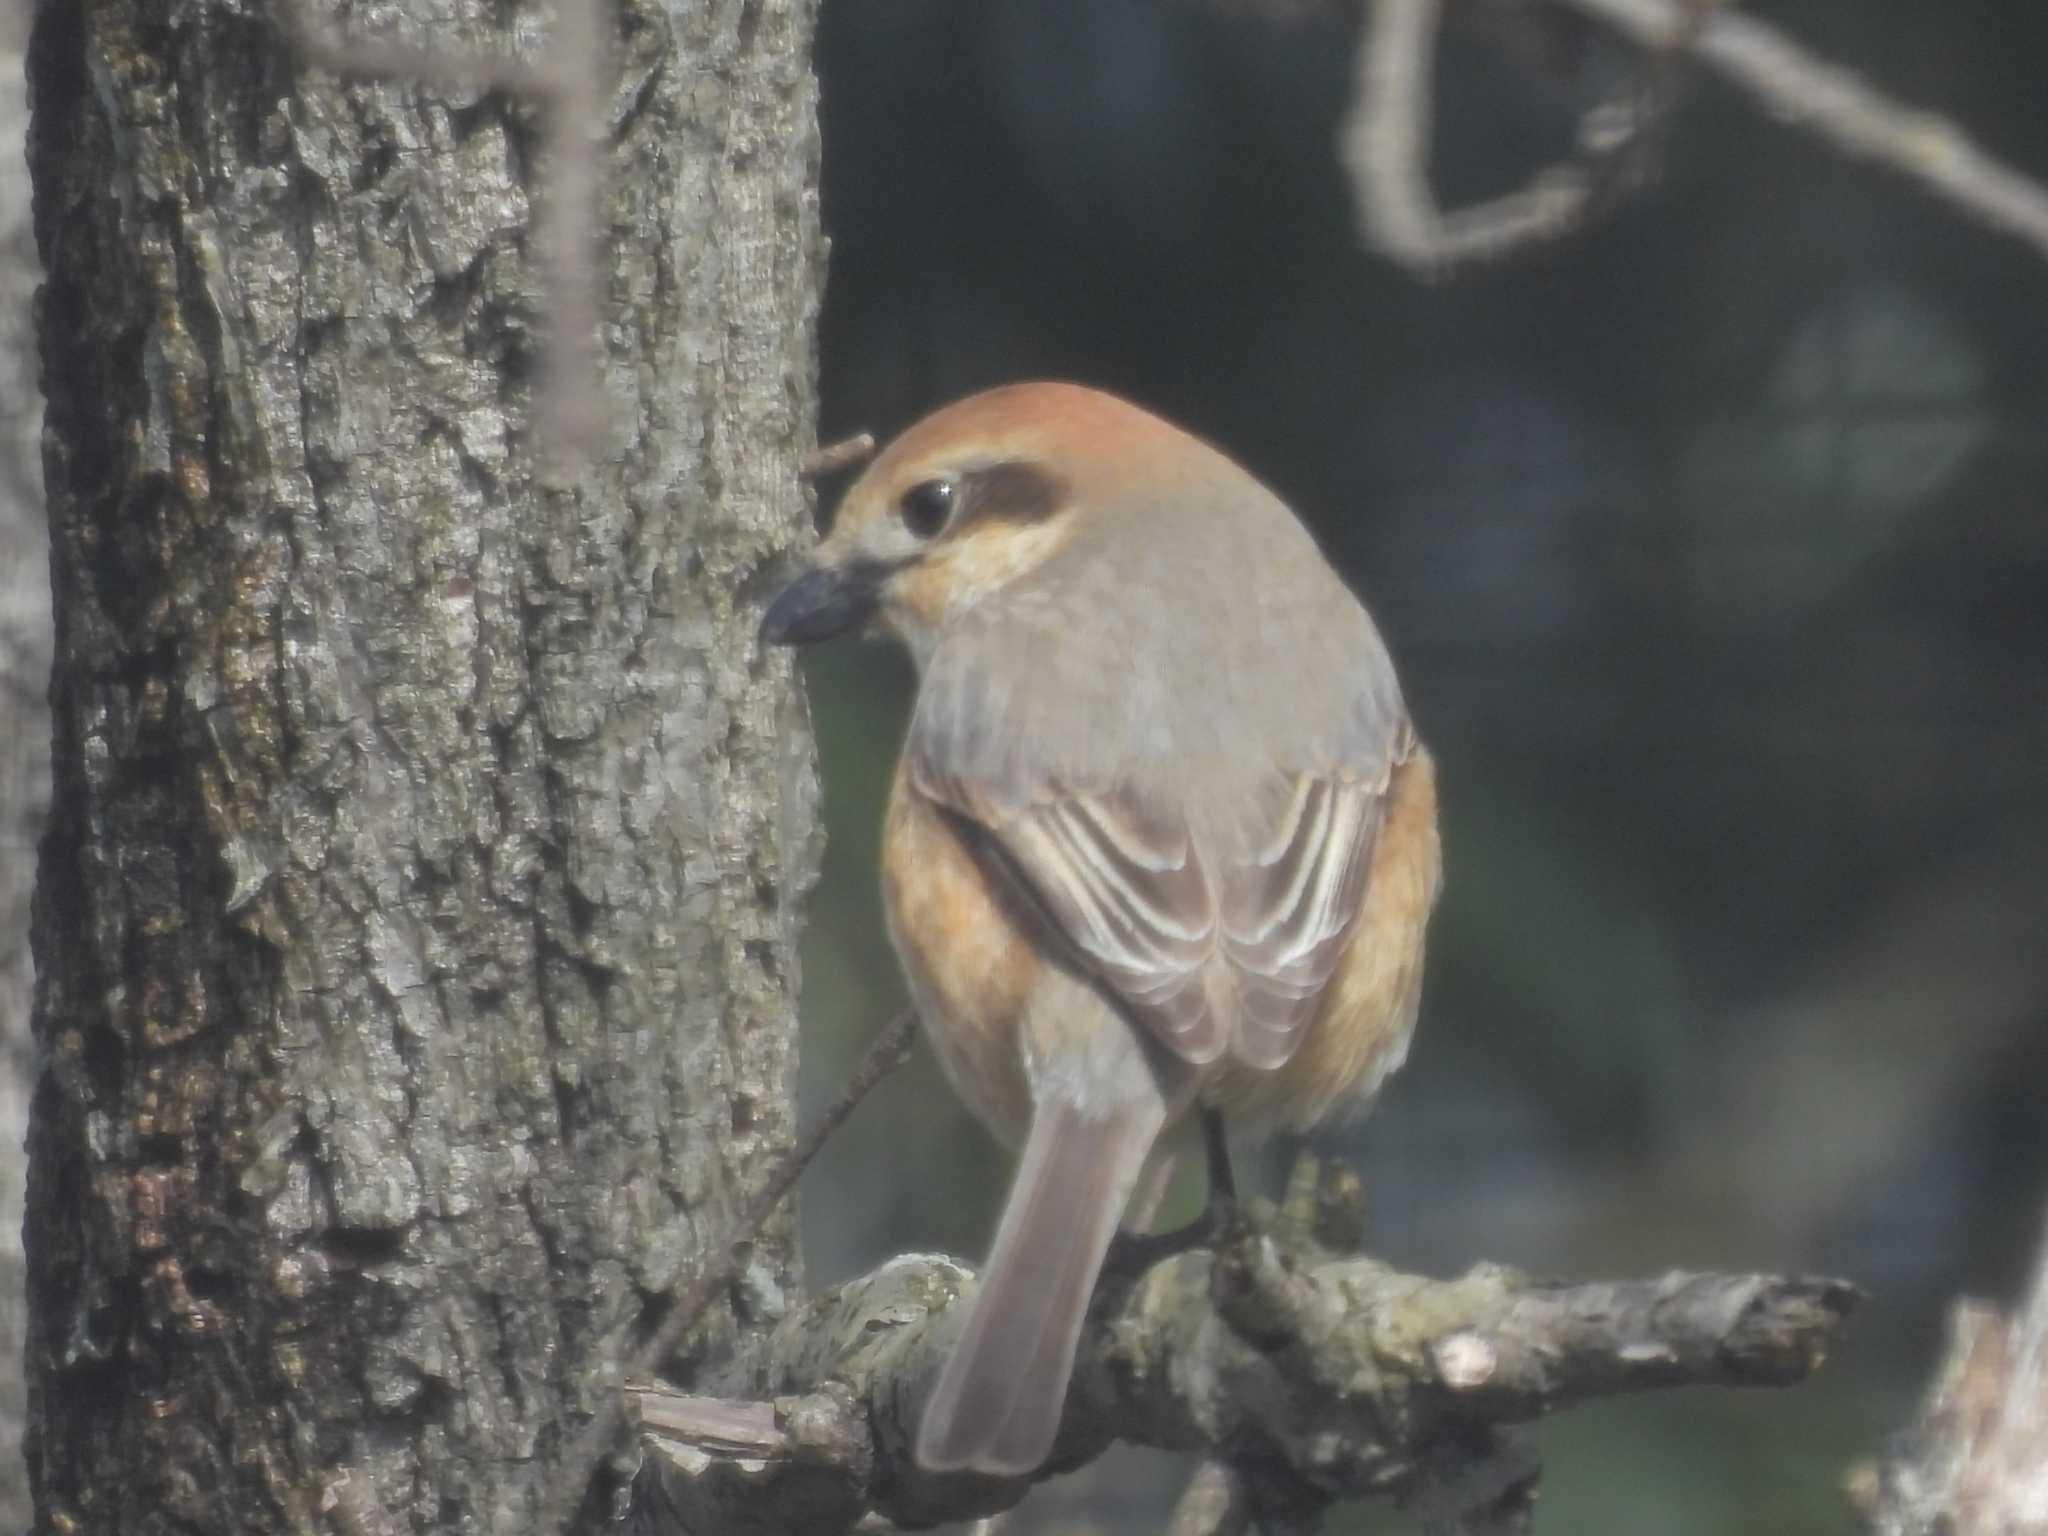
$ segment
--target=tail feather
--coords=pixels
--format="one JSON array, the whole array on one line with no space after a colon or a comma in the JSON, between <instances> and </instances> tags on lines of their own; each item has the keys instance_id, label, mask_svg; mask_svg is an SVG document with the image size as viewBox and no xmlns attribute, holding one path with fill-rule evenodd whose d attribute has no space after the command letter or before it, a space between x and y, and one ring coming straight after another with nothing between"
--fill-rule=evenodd
<instances>
[{"instance_id":1,"label":"tail feather","mask_svg":"<svg viewBox=\"0 0 2048 1536\"><path fill-rule=\"evenodd\" d=\"M1073 1105L1050 1099L1039 1105L979 1290L970 1302L965 1326L925 1410L916 1448L917 1461L928 1470L973 1469L1007 1476L1031 1471L1048 1456L1059 1425L1076 1351L1094 1286L1126 1201L1164 1120L1164 1106L1156 1100L1120 1106L1105 1117L1083 1113Z\"/></svg>"}]
</instances>

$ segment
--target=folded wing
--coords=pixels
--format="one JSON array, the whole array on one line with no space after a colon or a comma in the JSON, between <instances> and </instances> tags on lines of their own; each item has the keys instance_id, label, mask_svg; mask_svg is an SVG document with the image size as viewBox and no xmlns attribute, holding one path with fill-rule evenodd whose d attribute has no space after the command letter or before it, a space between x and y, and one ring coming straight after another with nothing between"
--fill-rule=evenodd
<instances>
[{"instance_id":1,"label":"folded wing","mask_svg":"<svg viewBox=\"0 0 2048 1536\"><path fill-rule=\"evenodd\" d=\"M1221 950L1238 991L1234 1054L1251 1066L1270 1070L1289 1059L1313 1016L1352 931L1383 816L1385 784L1306 775L1299 778L1270 839L1255 858L1228 868L1221 897Z\"/></svg>"},{"instance_id":2,"label":"folded wing","mask_svg":"<svg viewBox=\"0 0 2048 1536\"><path fill-rule=\"evenodd\" d=\"M1275 1068L1293 1055L1351 934L1383 816L1387 775L1301 774L1275 800L1271 829L1247 858L1204 860L1184 820L1127 790L1076 791L1049 784L1021 806L996 805L969 784L914 763L911 782L923 793L972 825L978 841L1032 898L1070 949L1169 1050L1199 1065L1230 1052L1250 1066Z\"/></svg>"}]
</instances>

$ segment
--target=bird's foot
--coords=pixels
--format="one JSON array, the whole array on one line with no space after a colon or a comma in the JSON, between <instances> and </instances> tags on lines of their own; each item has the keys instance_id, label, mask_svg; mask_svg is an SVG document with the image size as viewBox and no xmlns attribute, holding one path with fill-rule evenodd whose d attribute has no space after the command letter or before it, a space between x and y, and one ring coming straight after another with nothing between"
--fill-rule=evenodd
<instances>
[{"instance_id":1,"label":"bird's foot","mask_svg":"<svg viewBox=\"0 0 2048 1536\"><path fill-rule=\"evenodd\" d=\"M1164 1259L1198 1248L1216 1248L1241 1227L1242 1215L1236 1197L1236 1187L1222 1117L1213 1107L1203 1106L1200 1112L1209 1187L1208 1202L1200 1215L1181 1227L1162 1233L1117 1233L1107 1257L1104 1270L1120 1277L1134 1277Z\"/></svg>"},{"instance_id":2,"label":"bird's foot","mask_svg":"<svg viewBox=\"0 0 2048 1536\"><path fill-rule=\"evenodd\" d=\"M1191 1221L1169 1231L1143 1234L1120 1231L1113 1240L1104 1268L1106 1272L1132 1278L1165 1259L1199 1248L1215 1248L1237 1226L1238 1212L1234 1199L1213 1196L1203 1211Z\"/></svg>"}]
</instances>

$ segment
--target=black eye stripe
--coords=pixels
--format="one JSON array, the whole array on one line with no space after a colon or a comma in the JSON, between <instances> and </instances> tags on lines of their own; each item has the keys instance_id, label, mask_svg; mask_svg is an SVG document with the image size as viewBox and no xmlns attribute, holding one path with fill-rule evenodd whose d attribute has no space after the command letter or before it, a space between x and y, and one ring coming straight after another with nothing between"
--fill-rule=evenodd
<instances>
[{"instance_id":1,"label":"black eye stripe","mask_svg":"<svg viewBox=\"0 0 2048 1536\"><path fill-rule=\"evenodd\" d=\"M1021 460L998 462L972 472L965 477L964 506L956 521L1030 523L1044 520L1060 510L1067 500L1066 483L1041 465Z\"/></svg>"},{"instance_id":2,"label":"black eye stripe","mask_svg":"<svg viewBox=\"0 0 2048 1536\"><path fill-rule=\"evenodd\" d=\"M898 495L897 514L904 527L917 539L930 540L949 530L994 523L1027 524L1042 521L1057 513L1066 503L1069 488L1061 478L1039 465L1020 459L986 465L951 476L936 476L913 484Z\"/></svg>"}]
</instances>

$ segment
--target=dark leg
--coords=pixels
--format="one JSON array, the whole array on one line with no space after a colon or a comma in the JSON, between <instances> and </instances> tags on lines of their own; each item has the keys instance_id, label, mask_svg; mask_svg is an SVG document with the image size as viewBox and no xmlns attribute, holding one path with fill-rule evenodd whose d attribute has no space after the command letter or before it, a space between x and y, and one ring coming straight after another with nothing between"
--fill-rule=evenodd
<instances>
[{"instance_id":1,"label":"dark leg","mask_svg":"<svg viewBox=\"0 0 2048 1536\"><path fill-rule=\"evenodd\" d=\"M1237 1194L1224 1125L1219 1111L1204 1105L1201 1110L1208 1178L1208 1208L1213 1211L1219 1204L1235 1204Z\"/></svg>"},{"instance_id":2,"label":"dark leg","mask_svg":"<svg viewBox=\"0 0 2048 1536\"><path fill-rule=\"evenodd\" d=\"M1113 1241L1105 1268L1114 1273L1132 1276L1166 1258L1198 1247L1213 1246L1229 1228L1236 1207L1236 1188L1221 1114L1205 1105L1200 1109L1208 1182L1208 1196L1204 1211L1186 1224L1168 1232L1143 1234L1119 1232Z\"/></svg>"}]
</instances>

